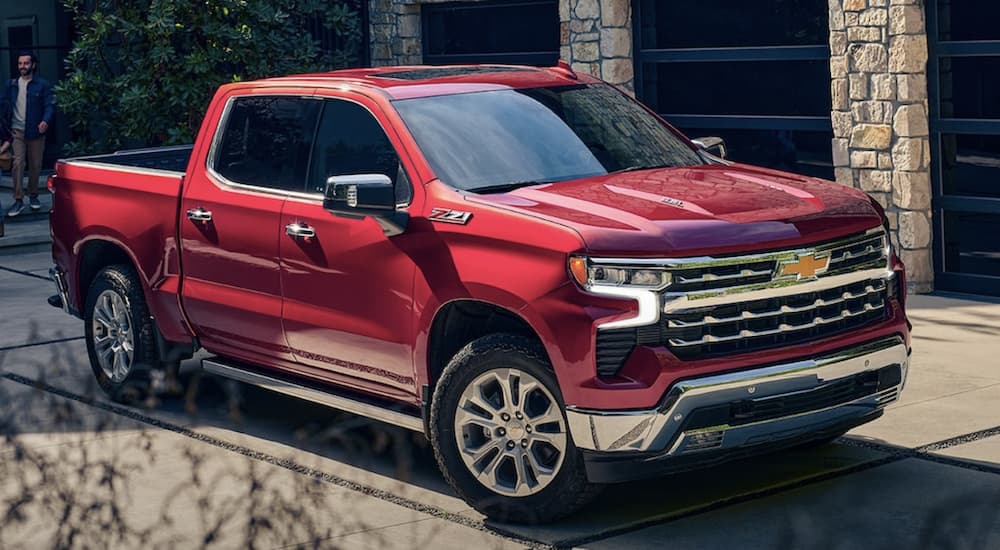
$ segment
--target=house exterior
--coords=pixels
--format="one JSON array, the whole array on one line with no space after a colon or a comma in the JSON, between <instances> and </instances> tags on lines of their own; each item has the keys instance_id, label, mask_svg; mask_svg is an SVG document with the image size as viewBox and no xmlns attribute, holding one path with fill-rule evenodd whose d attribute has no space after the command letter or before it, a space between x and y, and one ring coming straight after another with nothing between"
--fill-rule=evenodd
<instances>
[{"instance_id":1,"label":"house exterior","mask_svg":"<svg viewBox=\"0 0 1000 550\"><path fill-rule=\"evenodd\" d=\"M433 0L369 0L371 61L378 65L456 62L551 63L560 58L637 96L691 136L718 135L726 139L733 159L829 178L870 192L888 211L895 246L908 268L911 292L927 292L934 289L1000 295L1000 105L1000 4L992 0L765 0L704 0L698 3L657 0L532 0L440 2Z\"/></svg>"},{"instance_id":2,"label":"house exterior","mask_svg":"<svg viewBox=\"0 0 1000 550\"><path fill-rule=\"evenodd\" d=\"M367 0L368 57L372 65L471 63L553 64L563 58L576 70L593 74L633 94L691 136L718 135L726 140L732 159L831 179L869 192L887 209L895 246L908 268L911 292L940 290L1000 295L1000 100L1000 2L988 0L705 0L696 3L661 0ZM61 58L68 50L72 28L58 1L31 3L0 0L0 73L12 74L9 58L31 33L42 59L41 74L55 81L62 75Z\"/></svg>"}]
</instances>

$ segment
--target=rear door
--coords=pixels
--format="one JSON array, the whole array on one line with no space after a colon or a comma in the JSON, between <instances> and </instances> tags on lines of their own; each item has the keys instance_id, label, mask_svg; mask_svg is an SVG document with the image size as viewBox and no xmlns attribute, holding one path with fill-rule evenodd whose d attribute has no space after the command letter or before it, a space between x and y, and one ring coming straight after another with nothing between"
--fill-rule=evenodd
<instances>
[{"instance_id":1,"label":"rear door","mask_svg":"<svg viewBox=\"0 0 1000 550\"><path fill-rule=\"evenodd\" d=\"M236 91L229 97L204 170L193 170L182 199L180 231L184 274L183 292L185 308L190 320L206 349L246 360L265 363L274 358L292 360L281 326L281 285L278 255L279 242L284 234L280 224L281 209L290 191L301 191L304 184L320 101L300 97L301 91L256 90L257 93Z\"/></svg>"},{"instance_id":2,"label":"rear door","mask_svg":"<svg viewBox=\"0 0 1000 550\"><path fill-rule=\"evenodd\" d=\"M384 174L395 183L397 204L407 207L413 197L409 180L392 143L374 113L379 111L375 105L344 99L324 98L305 196L289 196L280 219L285 232L280 239L281 271L284 300L283 322L287 341L298 363L324 371L326 376L342 383L401 399L415 395L411 342L412 294L415 265L405 249L414 235L406 233L389 239L374 220L339 217L323 209L322 194L328 177L336 175ZM295 236L305 228L311 237Z\"/></svg>"}]
</instances>

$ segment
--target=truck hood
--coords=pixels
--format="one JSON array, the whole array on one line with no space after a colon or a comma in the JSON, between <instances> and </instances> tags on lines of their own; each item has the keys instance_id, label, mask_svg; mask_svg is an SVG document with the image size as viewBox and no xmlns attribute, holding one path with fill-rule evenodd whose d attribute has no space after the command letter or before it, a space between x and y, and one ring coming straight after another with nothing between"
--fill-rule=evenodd
<instances>
[{"instance_id":1,"label":"truck hood","mask_svg":"<svg viewBox=\"0 0 1000 550\"><path fill-rule=\"evenodd\" d=\"M720 254L799 246L866 230L881 225L881 215L863 192L824 180L742 165L734 164L647 170L606 175L523 188L508 193L492 195L470 195L469 200L522 212L573 228L583 237L588 253L611 255L687 255Z\"/></svg>"}]
</instances>

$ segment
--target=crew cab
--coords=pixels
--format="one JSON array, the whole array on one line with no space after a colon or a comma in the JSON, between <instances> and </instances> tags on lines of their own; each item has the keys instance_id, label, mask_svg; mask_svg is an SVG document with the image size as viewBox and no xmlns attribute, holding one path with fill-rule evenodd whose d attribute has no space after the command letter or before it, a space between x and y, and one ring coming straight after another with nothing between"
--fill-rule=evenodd
<instances>
[{"instance_id":1,"label":"crew cab","mask_svg":"<svg viewBox=\"0 0 1000 550\"><path fill-rule=\"evenodd\" d=\"M202 369L425 433L446 479L474 508L499 521L550 522L585 505L603 484L695 468L742 456L828 440L881 415L905 384L910 352L903 267L891 248L885 213L867 194L828 181L730 162L718 139L691 141L627 94L562 64L549 68L506 66L402 67L337 71L223 85L215 94L193 146L136 150L59 161L51 179L55 304L84 321L91 370L111 398L124 399L151 378L170 374L197 350L205 350Z\"/></svg>"}]
</instances>

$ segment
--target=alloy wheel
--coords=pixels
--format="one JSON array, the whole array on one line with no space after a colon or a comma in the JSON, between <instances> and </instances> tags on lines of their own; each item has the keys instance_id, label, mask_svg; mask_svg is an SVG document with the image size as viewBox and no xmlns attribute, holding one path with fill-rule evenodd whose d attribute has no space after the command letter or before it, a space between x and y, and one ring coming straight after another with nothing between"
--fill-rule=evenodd
<instances>
[{"instance_id":1,"label":"alloy wheel","mask_svg":"<svg viewBox=\"0 0 1000 550\"><path fill-rule=\"evenodd\" d=\"M92 322L94 347L101 370L113 383L121 383L128 375L132 365L134 346L133 323L126 303L118 293L112 290L105 290L98 297L95 303Z\"/></svg>"},{"instance_id":2,"label":"alloy wheel","mask_svg":"<svg viewBox=\"0 0 1000 550\"><path fill-rule=\"evenodd\" d=\"M547 486L557 475L566 454L567 442L566 424L561 409L553 395L538 379L523 371L511 368L489 370L472 381L461 394L455 416L455 434L462 459L468 469L482 484L498 494L521 497L536 494Z\"/></svg>"}]
</instances>

